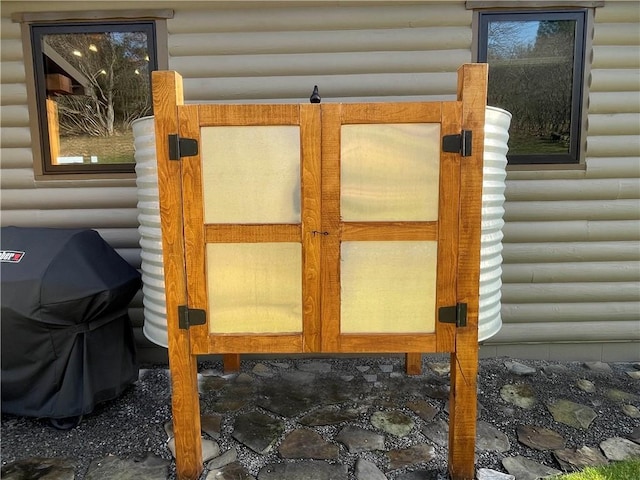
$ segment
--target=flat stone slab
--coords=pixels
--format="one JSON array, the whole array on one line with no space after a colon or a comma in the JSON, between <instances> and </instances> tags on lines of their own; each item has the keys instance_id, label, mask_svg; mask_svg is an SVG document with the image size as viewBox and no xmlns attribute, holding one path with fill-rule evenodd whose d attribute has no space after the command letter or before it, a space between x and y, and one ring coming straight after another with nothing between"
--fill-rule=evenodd
<instances>
[{"instance_id":1,"label":"flat stone slab","mask_svg":"<svg viewBox=\"0 0 640 480\"><path fill-rule=\"evenodd\" d=\"M411 401L407 402L406 406L419 416L422 419L428 422L431 422L438 412L438 409L427 402L423 400L419 400L415 401Z\"/></svg>"},{"instance_id":2,"label":"flat stone slab","mask_svg":"<svg viewBox=\"0 0 640 480\"><path fill-rule=\"evenodd\" d=\"M257 405L265 409L282 416L291 418L299 415L307 411L316 403L308 389L303 386L297 385L293 383L279 380L273 380L263 387L260 392L260 397L256 400Z\"/></svg>"},{"instance_id":3,"label":"flat stone slab","mask_svg":"<svg viewBox=\"0 0 640 480\"><path fill-rule=\"evenodd\" d=\"M443 376L449 375L450 373L450 366L451 368L450 362L431 362L427 363L428 367L438 375Z\"/></svg>"},{"instance_id":4,"label":"flat stone slab","mask_svg":"<svg viewBox=\"0 0 640 480\"><path fill-rule=\"evenodd\" d=\"M168 473L169 461L161 458L152 454L149 454L142 457L134 458L123 458L115 456L110 456L92 461L85 476L85 480L166 480Z\"/></svg>"},{"instance_id":5,"label":"flat stone slab","mask_svg":"<svg viewBox=\"0 0 640 480\"><path fill-rule=\"evenodd\" d=\"M211 459L207 465L207 470L220 469L225 466L237 461L237 451L235 448L231 448L217 457Z\"/></svg>"},{"instance_id":6,"label":"flat stone slab","mask_svg":"<svg viewBox=\"0 0 640 480\"><path fill-rule=\"evenodd\" d=\"M212 405L213 410L220 413L226 413L238 411L247 405L249 399L254 395L255 389L253 382L242 381L238 375L235 382L231 384L227 384L221 391Z\"/></svg>"},{"instance_id":7,"label":"flat stone slab","mask_svg":"<svg viewBox=\"0 0 640 480\"><path fill-rule=\"evenodd\" d=\"M298 366L299 370L307 372L318 373L327 373L331 371L332 367L330 363L326 362L314 361L302 363Z\"/></svg>"},{"instance_id":8,"label":"flat stone slab","mask_svg":"<svg viewBox=\"0 0 640 480\"><path fill-rule=\"evenodd\" d=\"M602 373L609 373L613 372L609 364L603 362L597 361L593 362L585 362L584 365L586 367L590 370Z\"/></svg>"},{"instance_id":9,"label":"flat stone slab","mask_svg":"<svg viewBox=\"0 0 640 480\"><path fill-rule=\"evenodd\" d=\"M353 408L349 408L336 410L336 408L332 406L326 406L308 414L301 418L299 422L304 425L309 426L322 426L339 424L340 423L354 420L368 409L364 408L357 409Z\"/></svg>"},{"instance_id":10,"label":"flat stone slab","mask_svg":"<svg viewBox=\"0 0 640 480\"><path fill-rule=\"evenodd\" d=\"M270 378L274 376L275 374L273 370L268 366L262 363L257 363L252 370L252 373L257 376L265 378Z\"/></svg>"},{"instance_id":11,"label":"flat stone slab","mask_svg":"<svg viewBox=\"0 0 640 480\"><path fill-rule=\"evenodd\" d=\"M504 400L509 403L525 409L531 409L537 402L535 392L531 386L525 383L520 384L508 384L503 386L500 391L500 397Z\"/></svg>"},{"instance_id":12,"label":"flat stone slab","mask_svg":"<svg viewBox=\"0 0 640 480\"><path fill-rule=\"evenodd\" d=\"M538 463L521 456L514 457L509 457L502 460L502 463L506 470L518 480L536 480L547 477L561 474L561 471Z\"/></svg>"},{"instance_id":13,"label":"flat stone slab","mask_svg":"<svg viewBox=\"0 0 640 480\"><path fill-rule=\"evenodd\" d=\"M508 371L516 375L523 376L530 376L536 374L537 370L534 368L516 361L505 361L504 364Z\"/></svg>"},{"instance_id":14,"label":"flat stone slab","mask_svg":"<svg viewBox=\"0 0 640 480\"><path fill-rule=\"evenodd\" d=\"M248 472L244 466L237 462L233 462L221 467L212 469L207 473L206 480L256 480L256 478Z\"/></svg>"},{"instance_id":15,"label":"flat stone slab","mask_svg":"<svg viewBox=\"0 0 640 480\"><path fill-rule=\"evenodd\" d=\"M370 420L372 425L377 428L395 436L402 437L408 435L415 425L413 421L410 417L399 411L394 410L392 411L378 411L373 413Z\"/></svg>"},{"instance_id":16,"label":"flat stone slab","mask_svg":"<svg viewBox=\"0 0 640 480\"><path fill-rule=\"evenodd\" d=\"M221 415L205 414L201 416L201 430L215 440L219 440L220 436L222 417Z\"/></svg>"},{"instance_id":17,"label":"flat stone slab","mask_svg":"<svg viewBox=\"0 0 640 480\"><path fill-rule=\"evenodd\" d=\"M588 393L594 393L596 390L595 384L592 382L586 379L578 379L576 382L577 387L581 390Z\"/></svg>"},{"instance_id":18,"label":"flat stone slab","mask_svg":"<svg viewBox=\"0 0 640 480\"><path fill-rule=\"evenodd\" d=\"M640 418L640 409L639 409L633 405L625 404L621 406L621 408L622 412L626 415L631 418L637 419Z\"/></svg>"},{"instance_id":19,"label":"flat stone slab","mask_svg":"<svg viewBox=\"0 0 640 480\"><path fill-rule=\"evenodd\" d=\"M74 480L74 464L73 460L66 458L52 458L33 457L22 460L17 460L1 467L0 476L3 480L34 480L44 478L47 480Z\"/></svg>"},{"instance_id":20,"label":"flat stone slab","mask_svg":"<svg viewBox=\"0 0 640 480\"><path fill-rule=\"evenodd\" d=\"M530 425L521 425L516 428L518 440L521 443L537 450L557 450L564 449L566 442L564 438L555 431L542 427Z\"/></svg>"},{"instance_id":21,"label":"flat stone slab","mask_svg":"<svg viewBox=\"0 0 640 480\"><path fill-rule=\"evenodd\" d=\"M477 421L476 448L479 451L486 451L505 452L510 449L510 443L508 437L494 426L484 421Z\"/></svg>"},{"instance_id":22,"label":"flat stone slab","mask_svg":"<svg viewBox=\"0 0 640 480\"><path fill-rule=\"evenodd\" d=\"M264 467L258 473L258 480L348 480L347 466L337 464L330 464L326 461L310 460L306 460L300 462L271 464Z\"/></svg>"},{"instance_id":23,"label":"flat stone slab","mask_svg":"<svg viewBox=\"0 0 640 480\"><path fill-rule=\"evenodd\" d=\"M198 387L199 393L204 394L210 394L220 390L226 385L227 381L225 378L218 376L198 374Z\"/></svg>"},{"instance_id":24,"label":"flat stone slab","mask_svg":"<svg viewBox=\"0 0 640 480\"><path fill-rule=\"evenodd\" d=\"M569 370L567 366L565 365L547 365L542 367L543 372L548 375L563 375L567 374Z\"/></svg>"},{"instance_id":25,"label":"flat stone slab","mask_svg":"<svg viewBox=\"0 0 640 480\"><path fill-rule=\"evenodd\" d=\"M448 446L448 423L442 419L437 420L429 423L422 428L422 433L430 440L437 445L445 447Z\"/></svg>"},{"instance_id":26,"label":"flat stone slab","mask_svg":"<svg viewBox=\"0 0 640 480\"><path fill-rule=\"evenodd\" d=\"M260 454L266 454L271 450L284 431L284 426L283 422L256 411L245 414L239 415L235 421L232 437L252 450Z\"/></svg>"},{"instance_id":27,"label":"flat stone slab","mask_svg":"<svg viewBox=\"0 0 640 480\"><path fill-rule=\"evenodd\" d=\"M634 402L640 400L640 396L631 393L616 389L609 389L606 394L609 399L616 402Z\"/></svg>"},{"instance_id":28,"label":"flat stone slab","mask_svg":"<svg viewBox=\"0 0 640 480\"><path fill-rule=\"evenodd\" d=\"M359 458L356 463L355 468L355 475L357 480L387 480L386 476L374 463L369 461L365 459Z\"/></svg>"},{"instance_id":29,"label":"flat stone slab","mask_svg":"<svg viewBox=\"0 0 640 480\"><path fill-rule=\"evenodd\" d=\"M589 407L566 400L562 399L546 405L552 415L555 421L577 428L583 429L587 429L591 423L597 416L594 410Z\"/></svg>"},{"instance_id":30,"label":"flat stone slab","mask_svg":"<svg viewBox=\"0 0 640 480\"><path fill-rule=\"evenodd\" d=\"M306 429L296 429L286 435L278 450L281 457L285 458L326 459L337 459L339 454L339 450L338 446L328 442L322 438L322 436L314 431Z\"/></svg>"},{"instance_id":31,"label":"flat stone slab","mask_svg":"<svg viewBox=\"0 0 640 480\"><path fill-rule=\"evenodd\" d=\"M640 457L640 445L627 439L619 437L612 437L600 443L600 447L608 459L616 461L625 460L635 457Z\"/></svg>"},{"instance_id":32,"label":"flat stone slab","mask_svg":"<svg viewBox=\"0 0 640 480\"><path fill-rule=\"evenodd\" d=\"M602 455L599 450L586 446L584 446L578 449L564 449L556 450L552 453L562 468L567 471L583 469L587 467L592 467L605 465L609 462L606 457Z\"/></svg>"},{"instance_id":33,"label":"flat stone slab","mask_svg":"<svg viewBox=\"0 0 640 480\"><path fill-rule=\"evenodd\" d=\"M481 468L476 472L477 480L516 480L516 477L513 475L500 472L492 469L485 468Z\"/></svg>"},{"instance_id":34,"label":"flat stone slab","mask_svg":"<svg viewBox=\"0 0 640 480\"><path fill-rule=\"evenodd\" d=\"M628 436L628 438L636 443L640 444L640 426L637 427L636 426Z\"/></svg>"},{"instance_id":35,"label":"flat stone slab","mask_svg":"<svg viewBox=\"0 0 640 480\"><path fill-rule=\"evenodd\" d=\"M378 433L355 426L347 426L342 429L336 437L336 441L343 443L348 449L350 453L358 453L366 451L379 450L384 450L384 437Z\"/></svg>"},{"instance_id":36,"label":"flat stone slab","mask_svg":"<svg viewBox=\"0 0 640 480\"><path fill-rule=\"evenodd\" d=\"M391 450L385 454L389 461L389 468L392 470L410 466L416 464L431 461L435 456L435 450L432 445L424 444L419 444L405 449Z\"/></svg>"}]
</instances>

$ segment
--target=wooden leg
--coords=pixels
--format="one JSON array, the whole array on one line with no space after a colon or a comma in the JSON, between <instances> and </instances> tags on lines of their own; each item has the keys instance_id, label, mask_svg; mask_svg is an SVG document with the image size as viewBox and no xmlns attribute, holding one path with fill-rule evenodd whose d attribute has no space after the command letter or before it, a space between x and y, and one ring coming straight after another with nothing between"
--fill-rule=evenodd
<instances>
[{"instance_id":1,"label":"wooden leg","mask_svg":"<svg viewBox=\"0 0 640 480\"><path fill-rule=\"evenodd\" d=\"M200 411L197 378L197 364L196 357L187 353L178 356L170 353L170 364L172 387L172 406L174 437L175 443L177 476L179 480L194 480L198 479L203 469L201 432Z\"/></svg>"},{"instance_id":2,"label":"wooden leg","mask_svg":"<svg viewBox=\"0 0 640 480\"><path fill-rule=\"evenodd\" d=\"M406 353L405 358L405 369L407 375L420 375L422 372L422 353Z\"/></svg>"},{"instance_id":3,"label":"wooden leg","mask_svg":"<svg viewBox=\"0 0 640 480\"><path fill-rule=\"evenodd\" d=\"M224 373L236 372L240 370L240 354L223 354L223 367Z\"/></svg>"},{"instance_id":4,"label":"wooden leg","mask_svg":"<svg viewBox=\"0 0 640 480\"><path fill-rule=\"evenodd\" d=\"M477 411L477 371L478 357L476 348L475 352L452 353L450 358L451 364L451 386L449 408L449 441L448 464L449 470L452 480L473 480L475 476L474 472Z\"/></svg>"}]
</instances>

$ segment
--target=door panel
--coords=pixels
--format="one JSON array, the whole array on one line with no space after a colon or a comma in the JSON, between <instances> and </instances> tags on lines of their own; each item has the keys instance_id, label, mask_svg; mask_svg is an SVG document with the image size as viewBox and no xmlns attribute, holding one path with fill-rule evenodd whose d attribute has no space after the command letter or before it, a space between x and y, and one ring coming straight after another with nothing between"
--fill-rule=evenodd
<instances>
[{"instance_id":1,"label":"door panel","mask_svg":"<svg viewBox=\"0 0 640 480\"><path fill-rule=\"evenodd\" d=\"M437 242L417 241L363 241L355 242L345 241L341 247L341 332L345 334L388 333L435 333L436 264L437 256Z\"/></svg>"},{"instance_id":2,"label":"door panel","mask_svg":"<svg viewBox=\"0 0 640 480\"><path fill-rule=\"evenodd\" d=\"M323 230L327 232L322 255L323 279L322 292L323 350L341 352L433 352L438 344L443 350L454 347L452 342L436 340L440 329L436 313L447 297L443 290L456 288L445 271L455 271L456 256L449 253L457 249L455 234L445 238L453 243L442 248L442 225L455 226L458 220L457 203L448 204L441 199L442 190L460 186L451 180L459 170L459 163L452 167L449 156L440 150L444 112L457 114L443 103L323 105L323 183L322 194ZM457 120L447 125L447 129L460 124Z\"/></svg>"},{"instance_id":3,"label":"door panel","mask_svg":"<svg viewBox=\"0 0 640 480\"><path fill-rule=\"evenodd\" d=\"M185 246L190 308L206 310L207 324L190 328L190 340L193 353L302 352L310 349L317 337L320 311L318 307L319 237L306 232L319 230L320 179L318 126L320 122L320 108L314 105L198 105L189 129L181 130L181 135L195 138L200 146L199 155L183 158L183 199L185 223ZM188 112L191 106L179 107L179 112Z\"/></svg>"},{"instance_id":4,"label":"door panel","mask_svg":"<svg viewBox=\"0 0 640 480\"><path fill-rule=\"evenodd\" d=\"M440 124L410 123L395 124L371 124L343 125L341 129L341 187L340 204L342 220L346 222L371 221L436 221L438 214L438 192Z\"/></svg>"},{"instance_id":5,"label":"door panel","mask_svg":"<svg viewBox=\"0 0 640 480\"><path fill-rule=\"evenodd\" d=\"M301 245L297 243L282 242L278 243L216 243L208 244L206 250L209 330L211 334L263 334L302 333L302 258Z\"/></svg>"},{"instance_id":6,"label":"door panel","mask_svg":"<svg viewBox=\"0 0 640 480\"><path fill-rule=\"evenodd\" d=\"M201 132L202 157L208 160L202 163L202 178L206 187L203 192L205 223L227 224L300 223L300 130L298 126L269 126L232 126L202 127Z\"/></svg>"}]
</instances>

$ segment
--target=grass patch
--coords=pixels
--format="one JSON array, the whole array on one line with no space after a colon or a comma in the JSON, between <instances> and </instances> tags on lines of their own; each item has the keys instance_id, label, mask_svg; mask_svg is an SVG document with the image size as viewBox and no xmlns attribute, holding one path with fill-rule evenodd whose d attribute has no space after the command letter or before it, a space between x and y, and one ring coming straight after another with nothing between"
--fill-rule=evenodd
<instances>
[{"instance_id":1,"label":"grass patch","mask_svg":"<svg viewBox=\"0 0 640 480\"><path fill-rule=\"evenodd\" d=\"M554 477L554 480L635 480L640 479L640 458L616 462L600 467L588 467L581 471Z\"/></svg>"},{"instance_id":2,"label":"grass patch","mask_svg":"<svg viewBox=\"0 0 640 480\"><path fill-rule=\"evenodd\" d=\"M65 157L84 157L87 164L91 156L98 157L98 164L123 163L134 163L134 144L133 131L130 129L123 132L119 132L115 135L111 137L100 137L84 135L66 136L60 136L60 156Z\"/></svg>"}]
</instances>

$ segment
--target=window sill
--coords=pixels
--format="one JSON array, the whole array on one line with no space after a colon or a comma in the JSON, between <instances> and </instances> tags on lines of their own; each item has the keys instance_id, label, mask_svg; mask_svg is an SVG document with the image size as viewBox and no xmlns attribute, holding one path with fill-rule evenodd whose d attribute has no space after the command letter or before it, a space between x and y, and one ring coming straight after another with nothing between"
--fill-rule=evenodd
<instances>
[{"instance_id":1,"label":"window sill","mask_svg":"<svg viewBox=\"0 0 640 480\"><path fill-rule=\"evenodd\" d=\"M546 9L569 8L591 8L604 7L606 1L600 0L585 1L587 0L570 1L550 0L551 1L519 0L466 0L465 6L467 10L499 8L527 8Z\"/></svg>"}]
</instances>

